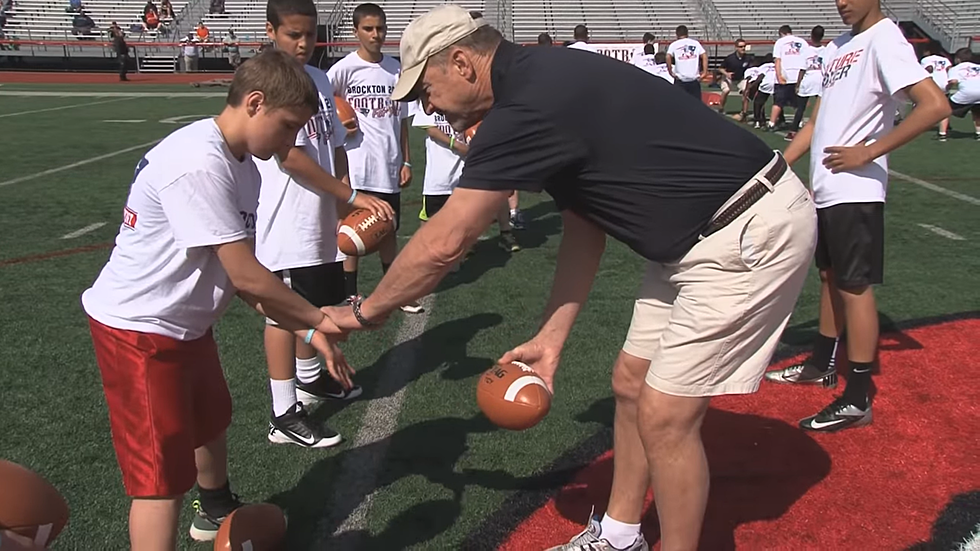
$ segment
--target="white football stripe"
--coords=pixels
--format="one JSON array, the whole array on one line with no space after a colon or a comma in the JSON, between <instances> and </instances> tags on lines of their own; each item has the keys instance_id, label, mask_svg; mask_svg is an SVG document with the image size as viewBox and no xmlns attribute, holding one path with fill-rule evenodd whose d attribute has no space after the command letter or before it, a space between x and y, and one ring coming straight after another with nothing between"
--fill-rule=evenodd
<instances>
[{"instance_id":1,"label":"white football stripe","mask_svg":"<svg viewBox=\"0 0 980 551\"><path fill-rule=\"evenodd\" d=\"M35 545L46 547L48 540L53 528L53 525L49 523L37 527L36 534L34 540Z\"/></svg>"},{"instance_id":2,"label":"white football stripe","mask_svg":"<svg viewBox=\"0 0 980 551\"><path fill-rule=\"evenodd\" d=\"M358 252L358 255L364 255L365 251L365 247L363 241L353 228L345 225L340 227L340 233L348 236L354 244Z\"/></svg>"},{"instance_id":3,"label":"white football stripe","mask_svg":"<svg viewBox=\"0 0 980 551\"><path fill-rule=\"evenodd\" d=\"M547 390L547 387L543 381L537 375L527 375L519 378L512 382L508 388L504 396L504 400L513 402L520 391L527 386L532 384L536 384Z\"/></svg>"}]
</instances>

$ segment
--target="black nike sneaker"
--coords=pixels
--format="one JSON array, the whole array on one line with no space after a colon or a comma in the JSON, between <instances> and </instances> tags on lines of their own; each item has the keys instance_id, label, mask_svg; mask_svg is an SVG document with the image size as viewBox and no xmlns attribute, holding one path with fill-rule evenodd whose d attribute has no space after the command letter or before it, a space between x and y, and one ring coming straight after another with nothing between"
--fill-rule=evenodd
<instances>
[{"instance_id":1,"label":"black nike sneaker","mask_svg":"<svg viewBox=\"0 0 980 551\"><path fill-rule=\"evenodd\" d=\"M327 373L321 370L321 375L311 383L304 383L297 381L296 385L297 399L306 406L330 399L343 401L355 399L363 393L362 387L356 385L349 389L344 389L342 385L336 381Z\"/></svg>"},{"instance_id":2,"label":"black nike sneaker","mask_svg":"<svg viewBox=\"0 0 980 551\"><path fill-rule=\"evenodd\" d=\"M838 378L835 367L825 371L821 370L812 364L809 358L801 363L795 364L783 369L765 372L765 379L772 382L784 384L815 385L821 385L826 388L835 388L838 382Z\"/></svg>"},{"instance_id":3,"label":"black nike sneaker","mask_svg":"<svg viewBox=\"0 0 980 551\"><path fill-rule=\"evenodd\" d=\"M850 428L855 428L871 424L873 419L872 410L870 403L863 409L841 396L836 399L829 405L815 415L802 419L799 423L800 427L806 430L821 432L832 432Z\"/></svg>"},{"instance_id":4,"label":"black nike sneaker","mask_svg":"<svg viewBox=\"0 0 980 551\"><path fill-rule=\"evenodd\" d=\"M342 440L341 435L324 425L316 425L311 422L301 402L297 402L290 410L278 417L272 417L270 422L268 438L270 442L278 444L292 444L307 448L322 448L329 447L339 444Z\"/></svg>"}]
</instances>

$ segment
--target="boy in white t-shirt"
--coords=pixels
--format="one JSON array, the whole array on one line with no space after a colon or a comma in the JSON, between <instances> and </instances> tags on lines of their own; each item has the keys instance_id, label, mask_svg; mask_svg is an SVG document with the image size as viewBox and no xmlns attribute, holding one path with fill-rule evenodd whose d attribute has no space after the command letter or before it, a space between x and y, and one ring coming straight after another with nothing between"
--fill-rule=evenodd
<instances>
[{"instance_id":1,"label":"boy in white t-shirt","mask_svg":"<svg viewBox=\"0 0 980 551\"><path fill-rule=\"evenodd\" d=\"M801 126L803 117L810 98L818 96L822 86L822 55L825 48L822 44L825 30L822 26L818 25L811 30L810 39L806 49L806 68L796 85L797 106L792 125L792 129L787 135L786 140L791 141Z\"/></svg>"},{"instance_id":2,"label":"boy in white t-shirt","mask_svg":"<svg viewBox=\"0 0 980 551\"><path fill-rule=\"evenodd\" d=\"M347 133L333 106L334 91L324 72L308 64L314 50L316 38L317 10L312 0L270 0L267 5L267 34L276 48L296 58L313 80L318 90L319 110L297 135L292 147L268 160L256 162L262 178L257 221L256 256L263 265L274 273L289 287L317 307L337 305L346 299L343 263L344 256L337 249L336 231L338 220L351 206L371 210L388 219L394 218L393 209L384 201L352 190L347 183L347 160L343 145ZM322 363L315 350L270 319L265 327L264 340L270 378L272 412L267 438L274 443L288 443L310 448L326 447L340 443L341 436L325 426L312 424L303 405L328 399L352 399L362 394L359 385L346 390L330 377L322 376Z\"/></svg>"},{"instance_id":3,"label":"boy in white t-shirt","mask_svg":"<svg viewBox=\"0 0 980 551\"><path fill-rule=\"evenodd\" d=\"M464 135L453 130L442 114L436 113L429 115L420 109L416 109L412 125L426 129L427 136L425 142L426 157L423 190L423 204L419 217L424 223L440 210L455 188L463 169L464 163L463 158L469 149Z\"/></svg>"},{"instance_id":4,"label":"boy in white t-shirt","mask_svg":"<svg viewBox=\"0 0 980 551\"><path fill-rule=\"evenodd\" d=\"M790 25L782 25L779 30L780 37L774 45L773 52L777 81L774 87L774 104L770 114L768 129L774 129L777 122L784 117L783 111L786 106L798 109L797 84L807 68L807 59L808 45L804 40L793 35Z\"/></svg>"},{"instance_id":5,"label":"boy in white t-shirt","mask_svg":"<svg viewBox=\"0 0 980 551\"><path fill-rule=\"evenodd\" d=\"M754 77L753 111L754 128L764 128L766 124L765 122L765 105L773 93L776 82L776 74L775 65L772 61L772 54L767 54L755 62L759 64L757 68L757 72L746 71Z\"/></svg>"},{"instance_id":6,"label":"boy in white t-shirt","mask_svg":"<svg viewBox=\"0 0 980 551\"><path fill-rule=\"evenodd\" d=\"M940 89L944 91L948 89L948 76L947 71L954 65L944 56L933 53L940 50L931 44L927 44L923 49L923 58L919 61L922 67L932 78ZM949 120L948 118L940 122L938 136L939 141L945 142L947 138L946 129L948 128Z\"/></svg>"},{"instance_id":7,"label":"boy in white t-shirt","mask_svg":"<svg viewBox=\"0 0 980 551\"><path fill-rule=\"evenodd\" d=\"M299 63L283 52L269 51L253 57L238 68L229 90L226 107L218 117L202 120L178 129L145 154L137 166L112 254L94 284L82 294L108 406L113 442L127 495L133 497L129 517L131 549L175 549L182 496L197 484L200 496L190 531L194 540L213 540L223 519L241 504L228 486L225 432L231 421L231 402L211 328L236 295L334 360L330 373L349 388L351 370L332 340L341 333L318 308L293 292L254 258L253 247L260 181L252 156L265 160L287 147L317 109L316 87Z\"/></svg>"},{"instance_id":8,"label":"boy in white t-shirt","mask_svg":"<svg viewBox=\"0 0 980 551\"><path fill-rule=\"evenodd\" d=\"M667 63L670 74L675 80L675 84L679 86L691 95L701 101L701 82L708 75L708 61L707 54L700 42L688 37L688 28L684 25L679 25L675 32L677 39L667 47Z\"/></svg>"},{"instance_id":9,"label":"boy in white t-shirt","mask_svg":"<svg viewBox=\"0 0 980 551\"><path fill-rule=\"evenodd\" d=\"M345 145L348 157L351 186L358 191L368 193L390 203L395 213L396 229L399 225L401 189L409 185L412 177L409 148L408 103L391 101L390 97L400 73L400 65L397 60L382 53L387 31L385 12L376 4L366 3L355 7L352 16L355 33L360 44L359 48L332 66L327 74L337 94L349 102L357 115L358 130L347 138ZM347 294L352 301L358 297L357 279L358 257L349 257L344 262ZM395 231L382 242L378 252L385 273L398 253ZM404 312L417 313L423 311L417 302L401 307Z\"/></svg>"},{"instance_id":10,"label":"boy in white t-shirt","mask_svg":"<svg viewBox=\"0 0 980 551\"><path fill-rule=\"evenodd\" d=\"M655 52L655 46L651 44L644 45L644 54L633 58L632 64L648 72L665 80L670 84L674 84L674 79L671 75L666 60L666 52Z\"/></svg>"},{"instance_id":11,"label":"boy in white t-shirt","mask_svg":"<svg viewBox=\"0 0 980 551\"><path fill-rule=\"evenodd\" d=\"M878 0L850 0L839 10L844 22L853 28L829 44L823 55L823 78L821 96L813 110L811 122L801 129L784 154L788 163L796 162L810 149L810 180L818 215L818 241L815 255L822 282L819 330L812 355L799 364L765 374L768 381L836 387L835 351L842 330L847 330L847 355L851 370L844 393L818 413L799 421L802 429L827 432L866 425L873 421L870 399L871 371L877 354L878 318L872 286L883 282L884 208L888 171L887 154L916 137L950 113L942 92L919 65L913 50L898 27L882 14ZM893 126L897 104L908 95L916 105L901 125Z\"/></svg>"},{"instance_id":12,"label":"boy in white t-shirt","mask_svg":"<svg viewBox=\"0 0 980 551\"><path fill-rule=\"evenodd\" d=\"M953 115L963 119L968 112L972 113L975 130L975 139L980 141L980 64L974 63L973 52L968 48L962 48L953 55L956 65L948 69L948 78L947 89L956 91L949 97L949 104ZM940 136L945 137L949 122L948 118L940 122Z\"/></svg>"}]
</instances>

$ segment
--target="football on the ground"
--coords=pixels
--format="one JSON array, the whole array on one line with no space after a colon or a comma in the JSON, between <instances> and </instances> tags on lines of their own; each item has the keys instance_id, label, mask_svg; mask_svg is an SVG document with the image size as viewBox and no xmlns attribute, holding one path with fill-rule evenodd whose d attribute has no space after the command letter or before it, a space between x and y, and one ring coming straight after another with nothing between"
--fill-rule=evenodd
<instances>
[{"instance_id":1,"label":"football on the ground","mask_svg":"<svg viewBox=\"0 0 980 551\"><path fill-rule=\"evenodd\" d=\"M481 123L482 122L478 122L464 131L464 135L465 134L467 141L471 141L475 135Z\"/></svg>"},{"instance_id":2,"label":"football on the ground","mask_svg":"<svg viewBox=\"0 0 980 551\"><path fill-rule=\"evenodd\" d=\"M394 222L390 220L385 220L367 209L355 209L343 219L338 234L338 248L345 254L349 256L362 256L373 253L378 248L385 237L394 231Z\"/></svg>"},{"instance_id":3,"label":"football on the ground","mask_svg":"<svg viewBox=\"0 0 980 551\"><path fill-rule=\"evenodd\" d=\"M511 430L524 430L534 426L546 416L550 409L552 396L545 383L528 365L518 362L513 362L506 365L497 364L482 374L477 387L477 402L484 415L493 423L499 427Z\"/></svg>"},{"instance_id":4,"label":"football on the ground","mask_svg":"<svg viewBox=\"0 0 980 551\"><path fill-rule=\"evenodd\" d=\"M32 539L37 546L46 547L58 536L68 521L69 511L67 504L60 492L38 474L20 465L8 461L0 460L0 530L9 530Z\"/></svg>"},{"instance_id":5,"label":"football on the ground","mask_svg":"<svg viewBox=\"0 0 980 551\"><path fill-rule=\"evenodd\" d=\"M348 101L344 98L339 96L335 96L334 100L338 116L344 126L350 130L356 130L358 127L357 117L354 110Z\"/></svg>"},{"instance_id":6,"label":"football on the ground","mask_svg":"<svg viewBox=\"0 0 980 551\"><path fill-rule=\"evenodd\" d=\"M214 551L269 551L281 549L286 532L286 520L282 510L275 505L266 503L256 503L242 506L234 511L222 522L214 543Z\"/></svg>"}]
</instances>

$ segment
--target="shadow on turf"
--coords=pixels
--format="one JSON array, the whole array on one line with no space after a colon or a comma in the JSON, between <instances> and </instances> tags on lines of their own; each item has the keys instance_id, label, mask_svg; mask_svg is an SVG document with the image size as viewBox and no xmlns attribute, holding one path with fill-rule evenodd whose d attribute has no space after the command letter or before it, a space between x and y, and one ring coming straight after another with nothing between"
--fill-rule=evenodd
<instances>
[{"instance_id":1,"label":"shadow on turf","mask_svg":"<svg viewBox=\"0 0 980 551\"><path fill-rule=\"evenodd\" d=\"M443 279L437 290L445 291L460 285L471 284L491 270L504 267L510 259L512 253L501 248L497 236L478 242L474 247L472 256L463 263L457 273L450 274ZM561 218L551 201L542 201L523 211L527 224L527 229L514 232L523 250L539 248L544 245L551 236L559 234L562 228Z\"/></svg>"},{"instance_id":2,"label":"shadow on turf","mask_svg":"<svg viewBox=\"0 0 980 551\"><path fill-rule=\"evenodd\" d=\"M373 399L390 396L425 374L443 367L447 368L440 374L444 379L455 380L464 379L488 369L495 359L467 356L467 345L479 332L493 328L503 321L502 315L494 313L480 313L465 318L448 321L428 329L420 336L397 345L389 349L370 366L358 370L354 381L365 389L364 399ZM328 401L312 412L311 417L315 422L322 422L347 406L348 402ZM383 381L381 374L386 369L412 369L410 376L391 378L392 384L378 384ZM405 358L410 358L412 363L402 363Z\"/></svg>"},{"instance_id":3,"label":"shadow on turf","mask_svg":"<svg viewBox=\"0 0 980 551\"><path fill-rule=\"evenodd\" d=\"M731 412L712 408L707 413L702 430L706 453L712 472L711 488L701 541L701 549L734 549L734 532L740 524L780 517L813 486L829 474L831 463L829 455L808 435L799 429L780 420ZM604 428L543 470L553 472L552 484L521 485L520 490L466 538L460 548L469 549L494 549L511 537L520 538L512 532L518 527L534 530L533 523L521 525L550 499L554 498L556 510L567 519L584 526L593 504L597 515L605 510L612 478L612 458L607 454L612 444L611 431L614 406L613 398L604 398L575 418L580 421L600 423ZM644 532L651 546L659 539L657 514L652 505L643 519Z\"/></svg>"}]
</instances>

